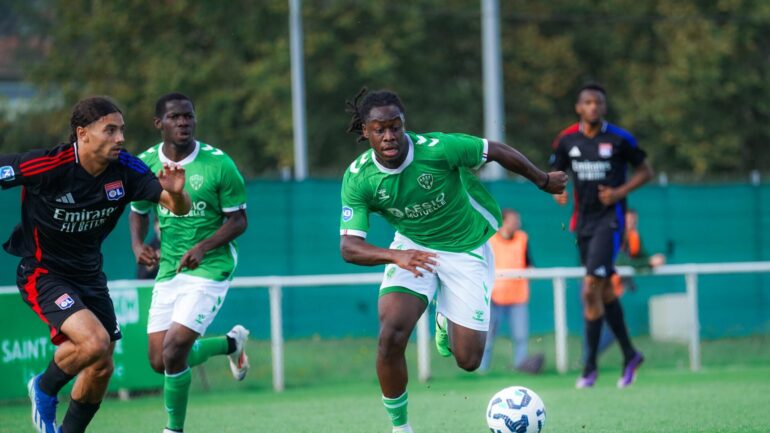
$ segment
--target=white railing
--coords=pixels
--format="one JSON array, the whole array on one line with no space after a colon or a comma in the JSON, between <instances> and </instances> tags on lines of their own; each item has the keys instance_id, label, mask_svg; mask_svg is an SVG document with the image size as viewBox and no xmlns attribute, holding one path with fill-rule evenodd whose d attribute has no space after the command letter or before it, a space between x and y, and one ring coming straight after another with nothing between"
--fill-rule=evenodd
<instances>
[{"instance_id":1,"label":"white railing","mask_svg":"<svg viewBox=\"0 0 770 433\"><path fill-rule=\"evenodd\" d=\"M375 285L381 282L382 274L377 273L294 276L240 277L233 279L231 288L251 288L266 287L269 291L273 380L274 391L284 390L284 346L281 301L283 287L308 287L354 285ZM770 262L741 262L729 263L666 265L643 275L681 275L685 277L686 291L692 324L689 345L690 368L693 372L701 369L700 346L700 329L698 313L698 275L715 274L757 273L770 272ZM585 272L584 268L571 267L569 268L543 268L520 270L501 270L497 272L497 278L526 278L532 280L549 279L553 281L556 368L561 373L568 371L566 303L566 278L582 278ZM426 381L430 376L430 322L426 312L418 322L416 331L418 358L418 376L420 381ZM116 280L109 283L110 290L116 290L150 286L154 283L150 280ZM621 267L617 269L622 276L635 276L635 270L629 267ZM18 293L18 289L14 286L0 287L0 294Z\"/></svg>"}]
</instances>

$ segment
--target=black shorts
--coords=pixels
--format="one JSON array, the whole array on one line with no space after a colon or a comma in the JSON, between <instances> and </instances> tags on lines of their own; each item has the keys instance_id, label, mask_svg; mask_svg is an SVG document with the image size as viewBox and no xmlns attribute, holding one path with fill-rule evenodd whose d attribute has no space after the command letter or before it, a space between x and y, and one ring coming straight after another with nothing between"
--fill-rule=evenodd
<instances>
[{"instance_id":1,"label":"black shorts","mask_svg":"<svg viewBox=\"0 0 770 433\"><path fill-rule=\"evenodd\" d=\"M91 311L101 323L110 336L112 342L118 340L122 337L117 321L112 301L109 295L104 274L99 275L88 281L77 281L51 273L35 260L24 258L20 263L17 269L17 284L23 299L50 329L50 337L53 344L58 345L68 340L67 336L61 332L61 327L65 320L76 312L85 309Z\"/></svg>"},{"instance_id":2,"label":"black shorts","mask_svg":"<svg viewBox=\"0 0 770 433\"><path fill-rule=\"evenodd\" d=\"M591 235L582 235L578 236L578 243L581 263L586 267L586 274L595 276L601 278L609 278L616 272L614 264L617 254L621 246L622 238L622 233L620 229L611 225L596 227Z\"/></svg>"}]
</instances>

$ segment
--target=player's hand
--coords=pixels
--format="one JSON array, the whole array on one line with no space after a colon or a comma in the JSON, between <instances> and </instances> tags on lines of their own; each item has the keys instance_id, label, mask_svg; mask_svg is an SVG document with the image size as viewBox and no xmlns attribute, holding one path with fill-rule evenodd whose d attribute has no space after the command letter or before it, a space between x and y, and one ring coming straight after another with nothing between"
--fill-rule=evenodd
<instances>
[{"instance_id":1,"label":"player's hand","mask_svg":"<svg viewBox=\"0 0 770 433\"><path fill-rule=\"evenodd\" d=\"M151 246L144 244L139 246L134 249L134 253L138 264L143 265L149 268L155 267L159 261L159 251Z\"/></svg>"},{"instance_id":2,"label":"player's hand","mask_svg":"<svg viewBox=\"0 0 770 433\"><path fill-rule=\"evenodd\" d=\"M603 185L598 185L598 197L602 204L609 206L616 203L623 198L622 194L616 189Z\"/></svg>"},{"instance_id":3,"label":"player's hand","mask_svg":"<svg viewBox=\"0 0 770 433\"><path fill-rule=\"evenodd\" d=\"M192 270L196 269L202 261L205 254L205 252L203 249L196 245L184 254L176 271L178 273L182 271L185 268Z\"/></svg>"},{"instance_id":4,"label":"player's hand","mask_svg":"<svg viewBox=\"0 0 770 433\"><path fill-rule=\"evenodd\" d=\"M393 263L402 268L413 273L417 277L423 276L423 270L427 271L432 273L435 266L437 266L437 262L434 260L437 254L424 251L410 249L408 250L393 250Z\"/></svg>"},{"instance_id":5,"label":"player's hand","mask_svg":"<svg viewBox=\"0 0 770 433\"><path fill-rule=\"evenodd\" d=\"M654 268L665 264L666 260L666 259L665 255L659 253L651 256L649 260L649 265Z\"/></svg>"},{"instance_id":6,"label":"player's hand","mask_svg":"<svg viewBox=\"0 0 770 433\"><path fill-rule=\"evenodd\" d=\"M561 194L565 192L566 187L568 180L568 176L565 172L561 171L555 171L547 173L548 181L543 189L546 192L553 194Z\"/></svg>"},{"instance_id":7,"label":"player's hand","mask_svg":"<svg viewBox=\"0 0 770 433\"><path fill-rule=\"evenodd\" d=\"M164 190L174 194L179 194L184 190L185 180L185 170L181 165L164 163L163 169L158 172L157 176L161 185Z\"/></svg>"},{"instance_id":8,"label":"player's hand","mask_svg":"<svg viewBox=\"0 0 770 433\"><path fill-rule=\"evenodd\" d=\"M568 202L568 195L566 191L562 192L563 193L553 195L555 201L560 205L566 205Z\"/></svg>"}]
</instances>

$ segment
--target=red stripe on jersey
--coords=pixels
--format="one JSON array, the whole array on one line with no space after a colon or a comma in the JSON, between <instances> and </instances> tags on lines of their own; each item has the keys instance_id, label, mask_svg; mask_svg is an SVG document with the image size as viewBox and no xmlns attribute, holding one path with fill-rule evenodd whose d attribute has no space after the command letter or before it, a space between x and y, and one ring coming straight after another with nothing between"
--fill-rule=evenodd
<instances>
[{"instance_id":1,"label":"red stripe on jersey","mask_svg":"<svg viewBox=\"0 0 770 433\"><path fill-rule=\"evenodd\" d=\"M23 288L26 294L28 301L31 305L32 310L36 313L41 320L49 326L50 330L50 336L51 340L54 345L59 345L68 339L66 335L61 334L54 328L43 314L42 309L38 301L39 294L37 288L37 281L40 276L48 273L48 270L38 266L28 278Z\"/></svg>"},{"instance_id":2,"label":"red stripe on jersey","mask_svg":"<svg viewBox=\"0 0 770 433\"><path fill-rule=\"evenodd\" d=\"M55 155L51 156L43 156L31 159L20 164L20 168L29 168L35 165L48 162L67 156L74 154L74 148L69 148Z\"/></svg>"},{"instance_id":3,"label":"red stripe on jersey","mask_svg":"<svg viewBox=\"0 0 770 433\"><path fill-rule=\"evenodd\" d=\"M65 163L74 161L74 149L71 148L54 156L46 156L33 159L20 164L22 175L29 176L42 173Z\"/></svg>"},{"instance_id":4,"label":"red stripe on jersey","mask_svg":"<svg viewBox=\"0 0 770 433\"><path fill-rule=\"evenodd\" d=\"M42 250L40 246L39 240L38 231L37 227L35 227L33 233L34 240L35 244L35 257L38 262L42 262Z\"/></svg>"},{"instance_id":5,"label":"red stripe on jersey","mask_svg":"<svg viewBox=\"0 0 770 433\"><path fill-rule=\"evenodd\" d=\"M574 203L573 210L570 221L570 231L575 232L577 228L578 218L578 210L579 206L577 190L575 189L573 192Z\"/></svg>"},{"instance_id":6,"label":"red stripe on jersey","mask_svg":"<svg viewBox=\"0 0 770 433\"><path fill-rule=\"evenodd\" d=\"M560 140L563 137L570 134L576 133L580 131L580 123L576 123L571 125L560 132L552 142L552 148L555 149L557 148Z\"/></svg>"},{"instance_id":7,"label":"red stripe on jersey","mask_svg":"<svg viewBox=\"0 0 770 433\"><path fill-rule=\"evenodd\" d=\"M51 170L59 166L69 163L73 162L75 159L74 154L60 160L51 162L44 165L39 165L32 169L28 169L22 168L22 175L27 176L27 177L37 175Z\"/></svg>"}]
</instances>

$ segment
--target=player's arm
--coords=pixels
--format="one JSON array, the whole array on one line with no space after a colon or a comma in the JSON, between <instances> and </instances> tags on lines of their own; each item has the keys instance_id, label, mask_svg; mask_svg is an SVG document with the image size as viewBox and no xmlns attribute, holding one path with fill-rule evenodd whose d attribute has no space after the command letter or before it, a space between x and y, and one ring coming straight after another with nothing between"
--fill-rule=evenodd
<instances>
[{"instance_id":1,"label":"player's arm","mask_svg":"<svg viewBox=\"0 0 770 433\"><path fill-rule=\"evenodd\" d=\"M417 277L421 277L423 271L433 272L433 268L437 265L435 260L436 254L418 250L400 250L380 248L366 242L364 238L353 235L341 235L340 247L341 255L346 262L365 266L373 266L383 264L395 264L400 267L411 272Z\"/></svg>"},{"instance_id":2,"label":"player's arm","mask_svg":"<svg viewBox=\"0 0 770 433\"><path fill-rule=\"evenodd\" d=\"M47 179L51 180L59 170L75 160L74 146L65 146L47 150L34 150L20 153L0 155L0 185L3 189L21 185L28 186L39 185Z\"/></svg>"},{"instance_id":3,"label":"player's arm","mask_svg":"<svg viewBox=\"0 0 770 433\"><path fill-rule=\"evenodd\" d=\"M627 182L615 188L603 185L598 186L599 191L598 195L600 200L605 206L609 206L625 198L629 193L643 185L653 178L653 171L650 165L647 161L643 161L635 167L632 175Z\"/></svg>"},{"instance_id":4,"label":"player's arm","mask_svg":"<svg viewBox=\"0 0 770 433\"><path fill-rule=\"evenodd\" d=\"M505 144L492 141L488 141L488 160L497 162L509 171L522 175L536 185L543 191L553 194L560 194L564 192L568 178L565 172L561 171L544 172L537 167L522 154L515 149Z\"/></svg>"},{"instance_id":5,"label":"player's arm","mask_svg":"<svg viewBox=\"0 0 770 433\"><path fill-rule=\"evenodd\" d=\"M176 272L180 272L183 268L187 268L191 270L196 269L201 263L204 257L207 252L229 243L245 232L248 224L245 210L241 209L240 210L225 213L225 220L221 227L212 235L198 243L185 253L181 260Z\"/></svg>"},{"instance_id":6,"label":"player's arm","mask_svg":"<svg viewBox=\"0 0 770 433\"><path fill-rule=\"evenodd\" d=\"M136 258L138 264L150 267L157 265L159 258L159 254L157 250L144 242L148 233L149 223L149 213L142 213L132 210L129 215L129 224L131 239L132 250Z\"/></svg>"},{"instance_id":7,"label":"player's arm","mask_svg":"<svg viewBox=\"0 0 770 433\"><path fill-rule=\"evenodd\" d=\"M184 190L185 178L185 171L183 167L173 164L164 164L163 169L159 171L157 177L163 190L160 195L159 204L178 216L186 215L190 211L191 205L191 200L189 194Z\"/></svg>"}]
</instances>

